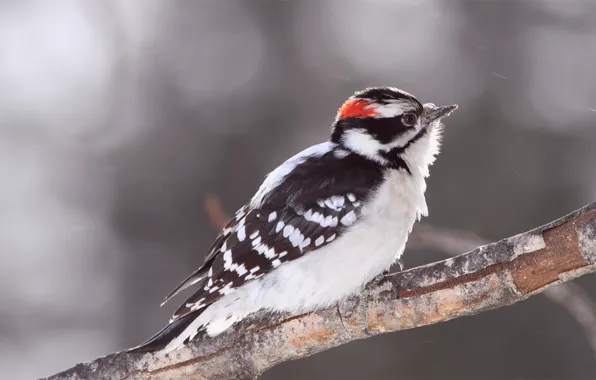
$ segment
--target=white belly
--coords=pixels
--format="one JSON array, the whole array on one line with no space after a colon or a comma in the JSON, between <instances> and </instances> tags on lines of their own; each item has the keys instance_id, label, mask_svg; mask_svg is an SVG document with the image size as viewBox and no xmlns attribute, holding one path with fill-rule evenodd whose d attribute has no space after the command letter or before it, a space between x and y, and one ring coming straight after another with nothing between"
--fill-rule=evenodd
<instances>
[{"instance_id":1,"label":"white belly","mask_svg":"<svg viewBox=\"0 0 596 380\"><path fill-rule=\"evenodd\" d=\"M192 337L201 326L206 326L208 335L217 335L245 316L261 309L268 309L272 311L304 311L331 305L350 295L358 292L377 275L388 269L403 252L409 234L415 220L426 213L426 205L424 197L425 184L422 177L410 176L395 171L390 173L367 205L363 209L358 221L332 243L293 261L283 264L267 275L244 285L212 304L189 325L183 334L168 344L166 351L170 351L180 345L186 337Z\"/></svg>"},{"instance_id":2,"label":"white belly","mask_svg":"<svg viewBox=\"0 0 596 380\"><path fill-rule=\"evenodd\" d=\"M407 238L418 215L424 213L426 209L423 191L413 178L397 172L392 172L362 212L358 222L334 242L299 259L284 264L269 274L260 279L245 285L212 305L199 317L207 322L213 317L221 317L221 313L229 315L245 315L263 308L275 310L294 311L309 309L330 305L349 295L359 292L370 280L390 267L403 252Z\"/></svg>"}]
</instances>

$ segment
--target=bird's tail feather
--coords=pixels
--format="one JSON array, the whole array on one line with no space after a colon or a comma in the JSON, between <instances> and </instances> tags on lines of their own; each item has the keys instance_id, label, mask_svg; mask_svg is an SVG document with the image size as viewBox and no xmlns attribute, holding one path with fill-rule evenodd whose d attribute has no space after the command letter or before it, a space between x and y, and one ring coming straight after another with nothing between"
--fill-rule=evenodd
<instances>
[{"instance_id":1,"label":"bird's tail feather","mask_svg":"<svg viewBox=\"0 0 596 380\"><path fill-rule=\"evenodd\" d=\"M173 321L152 337L140 345L126 350L128 352L136 353L153 352L162 350L172 341L179 337L192 322L197 318L200 313L196 311L195 313L191 313Z\"/></svg>"}]
</instances>

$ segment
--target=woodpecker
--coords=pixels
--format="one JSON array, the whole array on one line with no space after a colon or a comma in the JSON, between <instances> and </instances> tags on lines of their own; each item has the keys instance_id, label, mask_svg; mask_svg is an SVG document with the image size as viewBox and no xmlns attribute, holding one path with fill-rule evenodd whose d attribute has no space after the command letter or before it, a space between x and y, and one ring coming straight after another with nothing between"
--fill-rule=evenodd
<instances>
[{"instance_id":1,"label":"woodpecker","mask_svg":"<svg viewBox=\"0 0 596 380\"><path fill-rule=\"evenodd\" d=\"M133 351L172 351L193 339L199 331L205 330L208 336L216 336L247 316L259 310L299 312L330 306L353 294L360 292L364 286L400 259L413 224L428 212L424 195L429 169L439 151L442 127L441 120L456 109L457 105L438 107L431 103L423 104L411 94L393 87L373 87L354 93L339 109L332 125L329 140L306 149L287 160L268 175L252 199L237 211L233 219L225 226L212 245L203 264L167 296L164 303L184 289L194 285L198 290L179 307L165 328Z\"/></svg>"}]
</instances>

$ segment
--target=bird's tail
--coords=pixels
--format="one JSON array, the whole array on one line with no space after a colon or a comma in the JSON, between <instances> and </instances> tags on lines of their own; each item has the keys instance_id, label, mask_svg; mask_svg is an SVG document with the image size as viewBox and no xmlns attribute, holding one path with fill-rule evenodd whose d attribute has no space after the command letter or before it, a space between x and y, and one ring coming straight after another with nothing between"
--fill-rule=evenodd
<instances>
[{"instance_id":1,"label":"bird's tail","mask_svg":"<svg viewBox=\"0 0 596 380\"><path fill-rule=\"evenodd\" d=\"M140 345L126 350L126 352L136 353L155 352L165 349L168 344L180 336L187 328L198 316L201 313L191 313L173 321L152 337Z\"/></svg>"}]
</instances>

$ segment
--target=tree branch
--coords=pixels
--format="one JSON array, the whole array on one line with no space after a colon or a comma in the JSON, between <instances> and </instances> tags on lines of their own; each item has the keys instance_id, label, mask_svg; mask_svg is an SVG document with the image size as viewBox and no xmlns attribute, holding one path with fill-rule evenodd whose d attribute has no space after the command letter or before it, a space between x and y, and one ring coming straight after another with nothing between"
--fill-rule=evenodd
<instances>
[{"instance_id":1,"label":"tree branch","mask_svg":"<svg viewBox=\"0 0 596 380\"><path fill-rule=\"evenodd\" d=\"M433 226L425 224L417 224L410 235L407 248L413 248L424 249L431 248L450 256L453 256L491 242L469 232ZM594 356L596 359L596 305L578 283L568 282L557 286L549 287L543 294L549 299L565 309L576 321L581 327L587 340L591 347ZM205 198L205 210L213 225L219 230L225 227L229 220L218 197L214 195L210 195Z\"/></svg>"},{"instance_id":2,"label":"tree branch","mask_svg":"<svg viewBox=\"0 0 596 380\"><path fill-rule=\"evenodd\" d=\"M49 378L54 380L71 379L166 379L191 377L195 379L253 379L266 370L282 362L312 355L321 351L372 335L418 327L478 313L519 302L554 285L596 271L596 202L553 222L528 232L477 248L463 255L388 276L382 285L368 287L362 295L350 298L335 307L299 315L268 315L262 312L237 325L218 337L212 338L201 336L190 344L170 354L134 354L123 352L109 355L72 368Z\"/></svg>"},{"instance_id":3,"label":"tree branch","mask_svg":"<svg viewBox=\"0 0 596 380\"><path fill-rule=\"evenodd\" d=\"M591 347L594 356L596 359L596 304L584 290L581 286L573 282L567 282L559 285L550 287L545 290L543 295L563 308L573 317L583 330L584 335ZM466 251L480 245L488 244L488 241L472 233L426 225L417 225L410 236L408 244L408 248L432 248L453 257L463 251Z\"/></svg>"}]
</instances>

